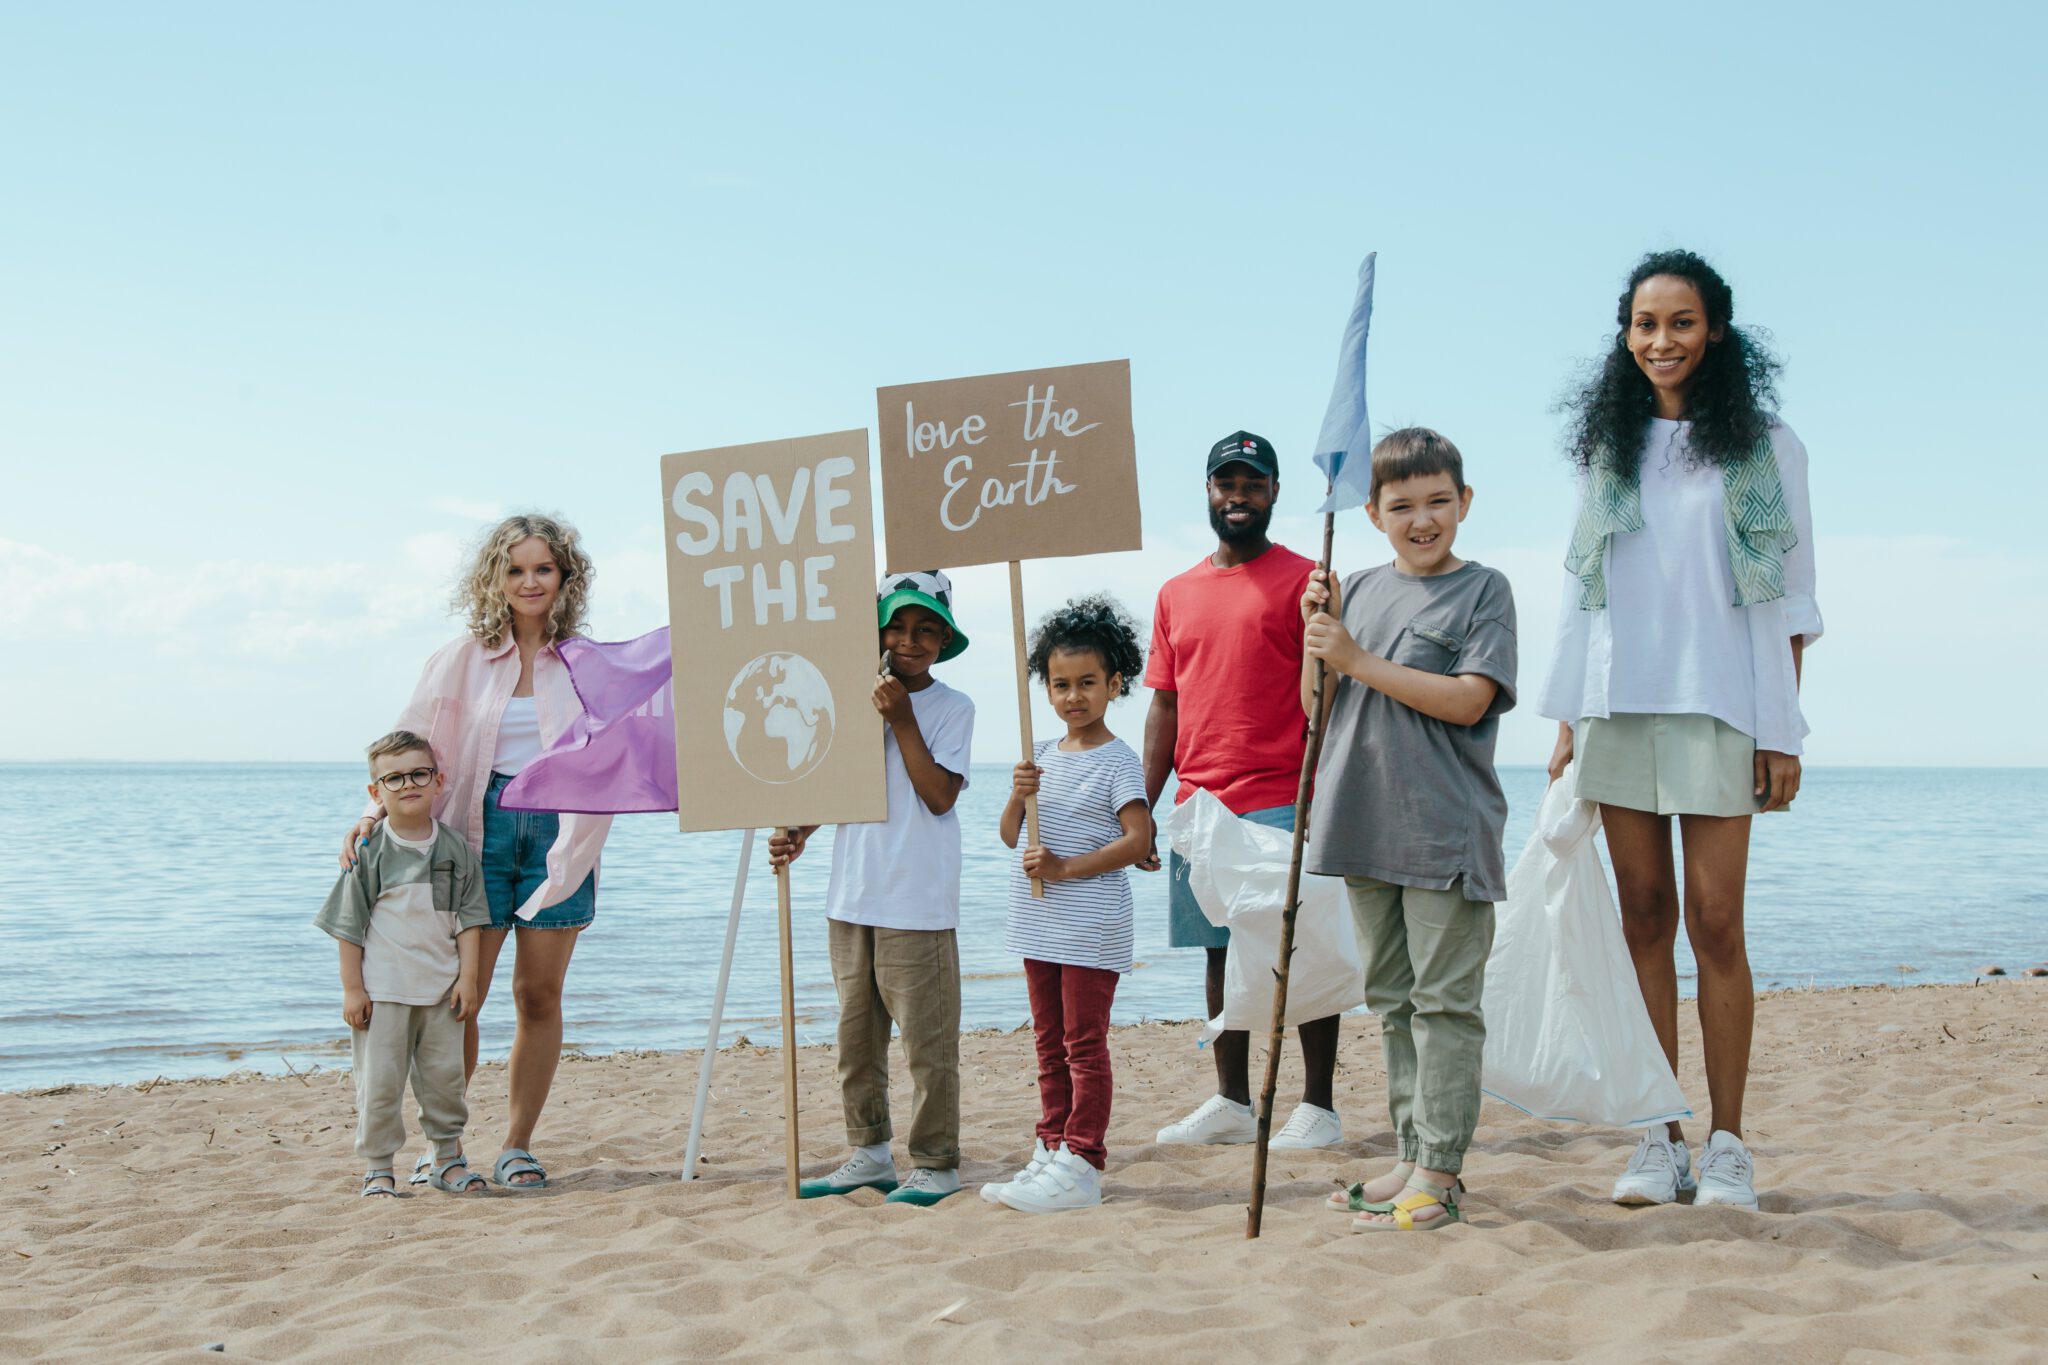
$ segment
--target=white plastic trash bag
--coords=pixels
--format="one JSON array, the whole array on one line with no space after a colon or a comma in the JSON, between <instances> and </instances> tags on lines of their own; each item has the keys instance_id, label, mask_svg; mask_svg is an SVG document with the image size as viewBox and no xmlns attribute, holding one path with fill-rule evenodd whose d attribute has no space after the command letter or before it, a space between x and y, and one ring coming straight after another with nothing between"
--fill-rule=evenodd
<instances>
[{"instance_id":1,"label":"white plastic trash bag","mask_svg":"<svg viewBox=\"0 0 2048 1365\"><path fill-rule=\"evenodd\" d=\"M1507 899L1497 907L1495 938L1484 986L1485 1041L1482 1085L1487 1094L1546 1121L1637 1127L1687 1117L1691 1113L1654 1033L1593 839L1600 823L1598 806L1574 799L1570 769L1545 793L1534 832L1508 879Z\"/></svg>"},{"instance_id":2,"label":"white plastic trash bag","mask_svg":"<svg viewBox=\"0 0 2048 1365\"><path fill-rule=\"evenodd\" d=\"M1264 1032L1271 1027L1276 964L1292 849L1292 832L1241 820L1211 793L1199 789L1173 810L1164 825L1171 847L1186 861L1190 890L1209 922L1232 931L1226 962L1224 1011L1202 1033L1204 1043L1226 1029ZM1291 1026L1342 1013L1364 1002L1362 969L1341 878L1302 876L1285 1022Z\"/></svg>"}]
</instances>

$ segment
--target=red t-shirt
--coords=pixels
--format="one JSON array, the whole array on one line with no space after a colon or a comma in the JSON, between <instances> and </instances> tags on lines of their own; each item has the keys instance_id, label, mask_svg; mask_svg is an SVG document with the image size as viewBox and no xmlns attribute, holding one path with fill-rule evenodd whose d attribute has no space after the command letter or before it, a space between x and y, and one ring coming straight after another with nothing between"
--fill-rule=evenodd
<instances>
[{"instance_id":1,"label":"red t-shirt","mask_svg":"<svg viewBox=\"0 0 2048 1365\"><path fill-rule=\"evenodd\" d=\"M1206 788L1236 814L1295 804L1305 747L1305 722L1298 694L1304 648L1299 602L1315 562L1277 544L1256 559L1230 568L1217 568L1207 559L1163 585L1158 595L1145 685L1178 694L1178 723L1174 762L1180 781L1175 804Z\"/></svg>"}]
</instances>

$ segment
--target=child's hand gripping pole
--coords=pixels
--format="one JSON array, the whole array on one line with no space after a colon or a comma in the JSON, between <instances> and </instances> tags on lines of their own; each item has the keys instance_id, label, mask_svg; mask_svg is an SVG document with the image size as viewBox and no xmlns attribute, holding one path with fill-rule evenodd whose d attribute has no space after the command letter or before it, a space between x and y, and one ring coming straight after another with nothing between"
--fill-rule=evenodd
<instances>
[{"instance_id":1,"label":"child's hand gripping pole","mask_svg":"<svg viewBox=\"0 0 2048 1365\"><path fill-rule=\"evenodd\" d=\"M1034 763L1029 677L1020 561L1009 561L1013 617L1013 630L1016 654L1022 760L1026 764ZM1037 799L1034 793L1025 797L1025 846L1030 847L1040 845ZM1042 899L1045 893L1043 880L1033 879L1030 884L1032 899Z\"/></svg>"}]
</instances>

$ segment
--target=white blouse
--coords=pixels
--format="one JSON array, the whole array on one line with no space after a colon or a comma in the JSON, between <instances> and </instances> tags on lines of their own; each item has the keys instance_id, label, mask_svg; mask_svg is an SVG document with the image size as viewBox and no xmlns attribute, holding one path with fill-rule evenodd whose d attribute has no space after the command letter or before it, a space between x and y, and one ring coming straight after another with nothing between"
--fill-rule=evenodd
<instances>
[{"instance_id":1,"label":"white blouse","mask_svg":"<svg viewBox=\"0 0 2048 1365\"><path fill-rule=\"evenodd\" d=\"M1773 423L1771 438L1798 544L1785 555L1785 597L1745 607L1733 606L1734 583L1725 540L1722 477L1716 465L1687 461L1688 423L1653 418L1639 469L1643 530L1610 537L1604 560L1609 605L1603 610L1580 609L1581 581L1567 571L1552 666L1538 705L1542 716L1568 722L1620 713L1709 714L1753 738L1759 748L1798 755L1809 729L1800 710L1790 639L1799 635L1809 647L1824 631L1815 596L1815 564L1805 448L1787 425Z\"/></svg>"}]
</instances>

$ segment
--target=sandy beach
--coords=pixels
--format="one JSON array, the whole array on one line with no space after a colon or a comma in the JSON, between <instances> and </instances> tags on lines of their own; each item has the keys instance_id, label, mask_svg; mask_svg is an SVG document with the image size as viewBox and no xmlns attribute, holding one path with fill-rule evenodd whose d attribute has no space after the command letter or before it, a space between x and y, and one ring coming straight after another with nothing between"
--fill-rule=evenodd
<instances>
[{"instance_id":1,"label":"sandy beach","mask_svg":"<svg viewBox=\"0 0 2048 1365\"><path fill-rule=\"evenodd\" d=\"M1160 1148L1151 1135L1205 1093L1210 1066L1187 1024L1123 1027L1112 1040L1119 1084L1104 1208L1035 1219L962 1195L930 1210L881 1206L878 1193L792 1204L782 1199L780 1071L776 1053L742 1046L722 1057L699 1183L677 1181L697 1058L684 1054L623 1055L566 1062L536 1145L556 1183L535 1196L355 1198L352 1093L345 1072L0 1095L0 1355L68 1361L186 1356L214 1342L239 1359L529 1359L606 1361L673 1358L1297 1360L1399 1355L1419 1360L1704 1359L1831 1361L1941 1355L2038 1360L2048 1351L2048 983L2012 980L1975 986L1778 993L1760 999L1749 1137L1760 1164L1764 1211L1617 1208L1606 1197L1632 1136L1545 1126L1490 1102L1468 1168L1471 1224L1420 1237L1357 1237L1320 1205L1329 1188L1389 1162L1375 1023L1348 1019L1337 1081L1349 1141L1331 1152L1274 1154L1264 1238L1243 1238L1250 1148ZM964 1039L963 1175L972 1183L1005 1176L1026 1150L1035 1104L1028 1033ZM842 1146L831 1050L801 1051L805 1161L813 1172L836 1161ZM504 1118L504 1071L491 1066L472 1088L472 1147L494 1155ZM1699 1105L1696 1036L1682 1078ZM1283 1114L1299 1073L1283 1066Z\"/></svg>"}]
</instances>

